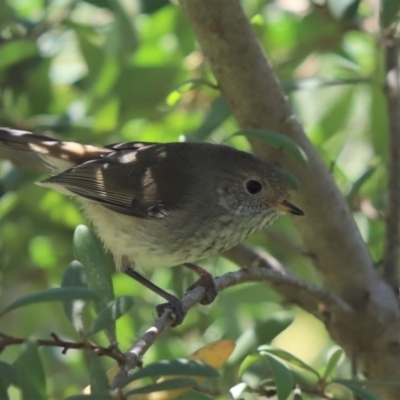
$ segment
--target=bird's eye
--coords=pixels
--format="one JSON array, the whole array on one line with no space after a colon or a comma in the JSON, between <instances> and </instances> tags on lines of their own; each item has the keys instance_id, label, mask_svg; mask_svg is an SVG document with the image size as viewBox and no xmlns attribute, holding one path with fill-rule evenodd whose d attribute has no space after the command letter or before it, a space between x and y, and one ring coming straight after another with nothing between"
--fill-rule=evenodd
<instances>
[{"instance_id":1,"label":"bird's eye","mask_svg":"<svg viewBox=\"0 0 400 400\"><path fill-rule=\"evenodd\" d=\"M261 183L255 180L250 180L246 182L246 188L249 193L253 195L258 193L262 190L262 186Z\"/></svg>"}]
</instances>

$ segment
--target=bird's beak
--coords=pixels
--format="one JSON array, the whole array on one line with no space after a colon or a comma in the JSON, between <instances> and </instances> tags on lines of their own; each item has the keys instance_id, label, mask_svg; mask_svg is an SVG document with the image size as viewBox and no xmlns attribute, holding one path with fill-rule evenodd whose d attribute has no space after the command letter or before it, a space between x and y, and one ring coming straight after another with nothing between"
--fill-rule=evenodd
<instances>
[{"instance_id":1,"label":"bird's beak","mask_svg":"<svg viewBox=\"0 0 400 400\"><path fill-rule=\"evenodd\" d=\"M304 214L304 212L294 205L288 201L286 200L281 201L283 202L277 203L275 204L275 208L282 212L286 213L295 214L293 215L303 216Z\"/></svg>"}]
</instances>

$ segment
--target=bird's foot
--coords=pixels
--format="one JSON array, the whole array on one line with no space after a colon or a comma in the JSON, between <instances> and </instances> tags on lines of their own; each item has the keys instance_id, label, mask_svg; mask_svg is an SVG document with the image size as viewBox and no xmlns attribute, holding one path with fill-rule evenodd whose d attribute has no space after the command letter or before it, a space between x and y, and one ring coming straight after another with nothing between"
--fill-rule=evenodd
<instances>
[{"instance_id":1,"label":"bird's foot","mask_svg":"<svg viewBox=\"0 0 400 400\"><path fill-rule=\"evenodd\" d=\"M175 327L181 324L183 321L187 313L183 306L182 301L177 298L175 299L170 299L169 303L164 303L157 306L156 308L158 316L160 317L166 312L172 310L171 315L174 319L174 321L171 325L171 327Z\"/></svg>"},{"instance_id":2,"label":"bird's foot","mask_svg":"<svg viewBox=\"0 0 400 400\"><path fill-rule=\"evenodd\" d=\"M202 286L205 290L205 294L204 298L200 302L201 304L206 305L210 304L214 301L216 297L218 292L215 285L212 275L207 271L199 266L195 266L196 270L192 265L190 269L194 270L200 276L198 280L190 286L188 287L186 292L189 292L197 287Z\"/></svg>"}]
</instances>

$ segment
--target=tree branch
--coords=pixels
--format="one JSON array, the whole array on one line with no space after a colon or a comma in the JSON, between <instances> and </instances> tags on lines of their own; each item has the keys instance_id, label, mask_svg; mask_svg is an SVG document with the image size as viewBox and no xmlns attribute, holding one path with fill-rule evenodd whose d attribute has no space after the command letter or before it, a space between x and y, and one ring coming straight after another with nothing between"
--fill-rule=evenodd
<instances>
[{"instance_id":1,"label":"tree branch","mask_svg":"<svg viewBox=\"0 0 400 400\"><path fill-rule=\"evenodd\" d=\"M389 32L384 39L386 82L384 93L387 105L389 126L390 157L389 164L388 199L388 206L385 220L386 224L385 246L383 262L384 262L384 268L383 275L386 281L393 287L397 288L399 284L398 279L398 267L400 244L400 89L399 85L398 46L392 32Z\"/></svg>"},{"instance_id":2,"label":"tree branch","mask_svg":"<svg viewBox=\"0 0 400 400\"><path fill-rule=\"evenodd\" d=\"M357 318L332 320L327 327L333 339L337 341L349 355L357 354L358 367L372 380L400 380L400 357L393 356L394 342L400 349L400 310L398 300L393 290L376 273L373 263L344 197L338 189L332 177L296 119L274 74L266 59L248 20L241 7L239 0L180 0L182 8L193 28L203 51L209 62L223 94L227 101L234 116L242 128L269 129L286 135L302 147L308 158L308 167L302 166L281 151L254 139L250 140L254 150L257 154L295 173L301 184L301 189L293 194L294 201L305 211L306 216L294 220L305 245L314 256L311 260L321 274L325 286L352 307L356 312ZM385 399L400 399L400 388L375 387Z\"/></svg>"},{"instance_id":3,"label":"tree branch","mask_svg":"<svg viewBox=\"0 0 400 400\"><path fill-rule=\"evenodd\" d=\"M102 347L88 341L82 342L74 342L61 340L55 333L50 333L53 340L39 339L35 340L38 346L53 347L58 347L63 348L62 354L66 354L68 350L73 349L81 350L82 349L87 349L92 351L99 356L107 356L112 358L120 364L124 364L126 361L125 355L117 348L114 346L107 347ZM22 338L18 338L10 336L0 332L0 354L6 347L14 345L19 345L27 341L29 339Z\"/></svg>"},{"instance_id":4,"label":"tree branch","mask_svg":"<svg viewBox=\"0 0 400 400\"><path fill-rule=\"evenodd\" d=\"M307 217L294 220L301 234L304 243L311 253L316 255L313 261L318 270L322 272L322 277L331 290L353 305L360 305L364 300L365 290L372 285L376 278L372 260L366 248L344 197L335 185L332 176L326 168L295 117L282 89L266 59L249 22L242 9L239 0L180 0L181 4L196 34L202 49L210 63L223 95L226 99L234 116L242 128L267 129L285 134L300 145L309 158L308 167L303 166L279 150L253 139L249 139L255 152L260 156L278 164L291 171L300 179L301 190L293 194L294 200L305 213Z\"/></svg>"},{"instance_id":5,"label":"tree branch","mask_svg":"<svg viewBox=\"0 0 400 400\"><path fill-rule=\"evenodd\" d=\"M345 315L349 318L354 318L353 310L347 303L323 289L302 280L294 275L287 272L280 262L267 253L243 245L239 245L225 253L224 256L244 267L240 270L228 273L214 279L215 286L219 292L227 288L248 282L269 282L273 288L290 300L299 305L325 322L329 320L334 316ZM126 353L127 363L120 370L112 384L112 390L122 386L130 370L140 364L143 356L154 343L162 332L174 322L171 311L166 311L133 345ZM205 292L204 287L198 287L184 295L182 302L185 310L189 310L203 299Z\"/></svg>"}]
</instances>

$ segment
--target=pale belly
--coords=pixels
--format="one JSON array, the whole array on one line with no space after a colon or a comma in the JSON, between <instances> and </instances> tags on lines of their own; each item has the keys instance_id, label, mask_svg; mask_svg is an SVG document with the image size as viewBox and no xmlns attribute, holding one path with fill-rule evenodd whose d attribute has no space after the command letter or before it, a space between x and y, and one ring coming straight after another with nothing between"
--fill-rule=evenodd
<instances>
[{"instance_id":1,"label":"pale belly","mask_svg":"<svg viewBox=\"0 0 400 400\"><path fill-rule=\"evenodd\" d=\"M190 232L185 225L182 229L170 229L165 219L156 218L152 219L143 219L120 214L103 207L96 203L83 199L78 199L85 213L94 226L97 234L103 242L106 248L113 253L117 269L122 269L122 259L127 258L137 271L150 270L155 267L174 266L189 262L195 262L199 260L225 251L239 243L252 233L273 221L276 217L266 216L260 220L260 216L249 216L237 223L238 219L233 219L230 215L226 221L207 221L208 225L205 230L204 221L199 221L199 227L192 220Z\"/></svg>"}]
</instances>

